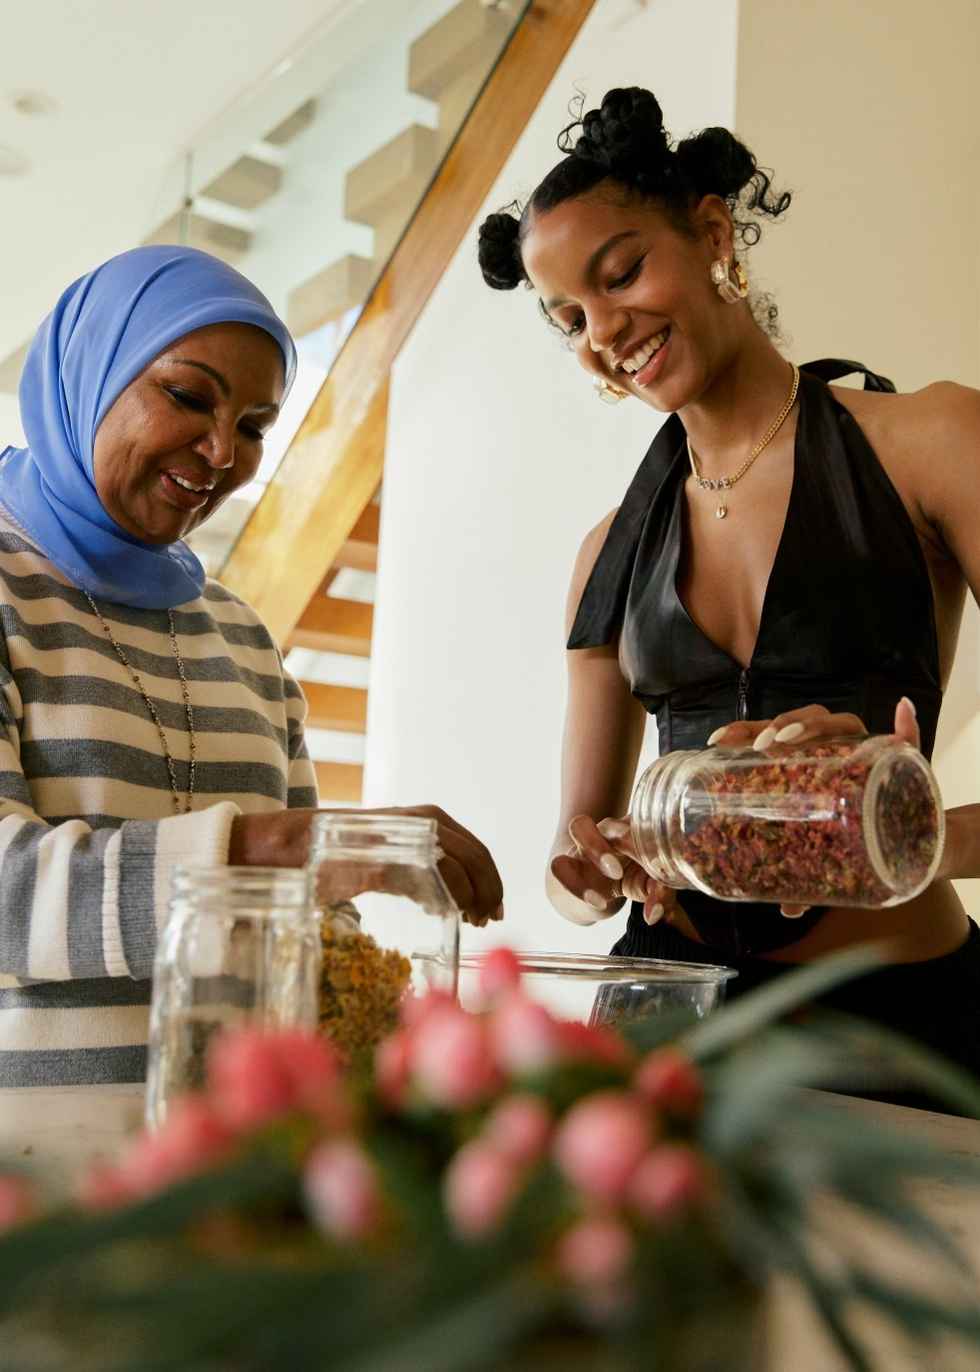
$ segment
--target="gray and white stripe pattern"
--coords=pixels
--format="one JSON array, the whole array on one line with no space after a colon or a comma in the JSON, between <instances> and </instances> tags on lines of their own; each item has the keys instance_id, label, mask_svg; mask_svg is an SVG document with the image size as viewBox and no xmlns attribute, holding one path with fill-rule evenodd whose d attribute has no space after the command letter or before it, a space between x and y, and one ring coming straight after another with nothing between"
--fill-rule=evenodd
<instances>
[{"instance_id":1,"label":"gray and white stripe pattern","mask_svg":"<svg viewBox=\"0 0 980 1372\"><path fill-rule=\"evenodd\" d=\"M65 579L0 509L0 1085L139 1080L144 1072L150 973L157 932L167 909L173 865L185 859L224 864L234 815L316 804L315 778L302 735L306 705L269 634L250 607L212 581L200 598L172 610L192 702L197 746L194 811L176 817L159 735L142 698L80 590ZM164 612L98 604L157 708L176 766L178 789L187 790L189 753L185 711Z\"/></svg>"}]
</instances>

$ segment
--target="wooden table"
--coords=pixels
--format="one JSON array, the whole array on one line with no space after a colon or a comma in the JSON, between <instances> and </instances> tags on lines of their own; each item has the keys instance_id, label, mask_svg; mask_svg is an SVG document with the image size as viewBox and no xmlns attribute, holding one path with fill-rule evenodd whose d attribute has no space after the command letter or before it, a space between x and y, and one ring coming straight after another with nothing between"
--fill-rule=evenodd
<instances>
[{"instance_id":1,"label":"wooden table","mask_svg":"<svg viewBox=\"0 0 980 1372\"><path fill-rule=\"evenodd\" d=\"M94 1160L113 1156L129 1133L140 1126L143 1103L142 1086L113 1086L0 1089L0 1157L28 1157L51 1176L66 1180ZM786 1282L777 1280L769 1309L770 1353L766 1372L846 1372L846 1364L839 1358L805 1299ZM901 1128L918 1132L951 1153L980 1160L980 1121L837 1096L840 1109L868 1112ZM971 1194L938 1182L922 1187L921 1203L961 1244L977 1273L977 1297L980 1304L980 1190ZM900 1345L890 1330L867 1327L879 1372L978 1372L980 1360L976 1353L965 1358L947 1349L933 1349L925 1360ZM844 1233L856 1242L873 1245L887 1270L928 1281L928 1266L911 1246L906 1251L891 1238L880 1240L867 1223L848 1215L841 1218Z\"/></svg>"}]
</instances>

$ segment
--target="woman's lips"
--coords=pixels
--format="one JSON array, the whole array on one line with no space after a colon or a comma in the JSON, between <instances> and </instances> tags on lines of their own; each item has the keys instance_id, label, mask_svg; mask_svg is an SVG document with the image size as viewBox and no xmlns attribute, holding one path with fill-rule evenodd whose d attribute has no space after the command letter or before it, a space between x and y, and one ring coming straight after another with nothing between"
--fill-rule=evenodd
<instances>
[{"instance_id":1,"label":"woman's lips","mask_svg":"<svg viewBox=\"0 0 980 1372\"><path fill-rule=\"evenodd\" d=\"M213 490L213 486L209 485L198 489L193 489L188 485L181 484L175 477L182 475L162 472L161 479L164 489L170 501L185 510L192 511L202 508L207 502ZM182 480L190 482L190 478L183 477Z\"/></svg>"},{"instance_id":2,"label":"woman's lips","mask_svg":"<svg viewBox=\"0 0 980 1372\"><path fill-rule=\"evenodd\" d=\"M642 387L650 382L657 374L664 349L669 341L670 327L666 327L636 348L634 352L622 362L620 368L621 372Z\"/></svg>"}]
</instances>

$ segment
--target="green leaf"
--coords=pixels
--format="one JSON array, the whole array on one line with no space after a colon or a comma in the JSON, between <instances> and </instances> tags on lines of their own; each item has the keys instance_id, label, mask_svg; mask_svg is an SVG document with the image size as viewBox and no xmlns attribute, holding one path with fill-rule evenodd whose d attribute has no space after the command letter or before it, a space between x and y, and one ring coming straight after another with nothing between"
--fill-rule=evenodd
<instances>
[{"instance_id":1,"label":"green leaf","mask_svg":"<svg viewBox=\"0 0 980 1372\"><path fill-rule=\"evenodd\" d=\"M798 1009L834 987L874 969L885 960L876 944L864 944L851 947L814 962L789 968L776 979L739 997L736 1001L724 1006L683 1036L680 1046L696 1060L705 1060L732 1047L739 1041L792 1011Z\"/></svg>"}]
</instances>

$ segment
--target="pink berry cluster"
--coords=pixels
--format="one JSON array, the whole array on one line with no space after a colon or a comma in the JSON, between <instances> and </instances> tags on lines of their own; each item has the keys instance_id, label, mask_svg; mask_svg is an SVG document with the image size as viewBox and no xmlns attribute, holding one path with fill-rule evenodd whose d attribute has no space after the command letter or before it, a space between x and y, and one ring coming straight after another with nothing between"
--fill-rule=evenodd
<instances>
[{"instance_id":1,"label":"pink berry cluster","mask_svg":"<svg viewBox=\"0 0 980 1372\"><path fill-rule=\"evenodd\" d=\"M698 1206L709 1194L709 1165L692 1140L702 1102L702 1084L696 1067L675 1048L661 1047L639 1058L611 1029L560 1020L523 992L517 958L509 949L496 949L483 961L481 991L489 1008L473 1015L444 993L433 992L406 1001L399 1026L380 1046L368 1084L354 1082L327 1041L312 1032L245 1028L216 1037L209 1052L205 1090L177 1100L156 1132L140 1134L120 1160L95 1167L86 1178L80 1200L91 1209L127 1204L199 1171L224 1164L262 1130L292 1125L304 1207L312 1223L333 1242L377 1243L399 1233L396 1207L371 1144L379 1130L441 1132L446 1142L435 1165L447 1224L462 1243L480 1243L498 1231L532 1179L546 1171L558 1182L560 1202L539 1236L556 1270L598 1305L627 1279L645 1228L661 1225Z\"/></svg>"}]
</instances>

